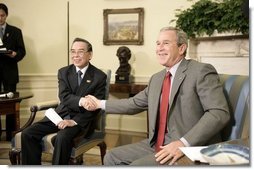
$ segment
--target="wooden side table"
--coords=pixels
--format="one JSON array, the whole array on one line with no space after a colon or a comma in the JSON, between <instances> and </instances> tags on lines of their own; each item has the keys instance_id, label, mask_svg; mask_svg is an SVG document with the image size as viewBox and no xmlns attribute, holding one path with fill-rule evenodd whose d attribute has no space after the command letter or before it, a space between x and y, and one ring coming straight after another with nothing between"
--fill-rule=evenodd
<instances>
[{"instance_id":1,"label":"wooden side table","mask_svg":"<svg viewBox=\"0 0 254 170\"><path fill-rule=\"evenodd\" d=\"M13 98L0 98L0 115L12 115L12 119L14 123L15 124L10 124L6 123L6 140L9 141L11 140L12 136L12 132L18 130L20 127L20 102L25 99L28 99L34 96L33 95L32 93L23 93L15 92ZM1 121L0 123L0 137L2 132Z\"/></svg>"},{"instance_id":2,"label":"wooden side table","mask_svg":"<svg viewBox=\"0 0 254 170\"><path fill-rule=\"evenodd\" d=\"M115 84L110 84L110 88L109 90L110 92L121 93L128 93L129 95L129 97L131 97L135 95L146 88L148 86L145 84L133 83L127 84L113 83Z\"/></svg>"}]
</instances>

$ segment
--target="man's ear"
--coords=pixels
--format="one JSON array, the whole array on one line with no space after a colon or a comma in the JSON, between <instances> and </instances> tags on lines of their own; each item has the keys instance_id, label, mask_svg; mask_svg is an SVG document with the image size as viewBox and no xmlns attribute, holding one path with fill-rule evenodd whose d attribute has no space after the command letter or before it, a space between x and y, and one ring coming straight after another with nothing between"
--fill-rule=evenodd
<instances>
[{"instance_id":1,"label":"man's ear","mask_svg":"<svg viewBox=\"0 0 254 170\"><path fill-rule=\"evenodd\" d=\"M93 55L93 53L91 51L89 55L89 60L91 60Z\"/></svg>"},{"instance_id":2,"label":"man's ear","mask_svg":"<svg viewBox=\"0 0 254 170\"><path fill-rule=\"evenodd\" d=\"M182 56L184 53L187 49L187 45L185 44L181 44L179 47L179 52Z\"/></svg>"}]
</instances>

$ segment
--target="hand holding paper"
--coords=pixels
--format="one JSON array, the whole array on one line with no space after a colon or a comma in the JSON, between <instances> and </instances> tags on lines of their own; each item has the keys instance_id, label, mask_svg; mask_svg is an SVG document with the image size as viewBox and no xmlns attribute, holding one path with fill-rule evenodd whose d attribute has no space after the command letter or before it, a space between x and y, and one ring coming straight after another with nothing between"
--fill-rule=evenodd
<instances>
[{"instance_id":1,"label":"hand holding paper","mask_svg":"<svg viewBox=\"0 0 254 170\"><path fill-rule=\"evenodd\" d=\"M54 110L55 109L49 108L51 109L46 110L45 115L47 117L56 125L58 125L59 122L63 120Z\"/></svg>"}]
</instances>

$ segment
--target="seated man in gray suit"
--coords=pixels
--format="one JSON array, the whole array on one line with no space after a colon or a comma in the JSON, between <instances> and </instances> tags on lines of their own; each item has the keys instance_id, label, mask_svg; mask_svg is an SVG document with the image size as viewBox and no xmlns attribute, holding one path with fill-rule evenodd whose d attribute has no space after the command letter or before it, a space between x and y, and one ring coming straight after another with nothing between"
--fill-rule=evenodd
<instances>
[{"instance_id":1,"label":"seated man in gray suit","mask_svg":"<svg viewBox=\"0 0 254 170\"><path fill-rule=\"evenodd\" d=\"M87 100L84 96L91 94L100 99L105 99L106 85L106 74L91 64L90 61L93 55L92 45L86 40L77 37L73 42L70 52L73 64L59 69L58 74L59 95L60 103L55 110L63 120L56 125L46 117L30 126L30 127L22 131L21 139L22 155L22 165L34 165L41 164L41 155L42 149L40 143L42 138L46 135L57 132L56 138L51 141L54 146L54 148L52 164L57 165L61 165L68 164L72 149L73 138L81 134L86 135L95 129L94 128L93 123L99 110L93 111L89 111L82 107Z\"/></svg>"},{"instance_id":2,"label":"seated man in gray suit","mask_svg":"<svg viewBox=\"0 0 254 170\"><path fill-rule=\"evenodd\" d=\"M104 159L104 165L157 165L166 164L173 165L183 154L178 147L205 145L216 143L221 141L220 132L229 120L230 116L226 99L224 95L222 86L219 79L218 73L212 65L197 62L197 61L185 59L186 51L188 46L186 33L178 29L171 27L161 28L156 44L156 52L159 63L166 68L153 75L148 83L148 87L133 97L128 99L112 100L99 100L93 96L88 96L90 102L83 106L86 108L92 110L100 108L104 109L108 112L112 113L135 114L147 110L149 123L149 138L137 143L114 148L107 153ZM169 75L166 79L164 75Z\"/></svg>"}]
</instances>

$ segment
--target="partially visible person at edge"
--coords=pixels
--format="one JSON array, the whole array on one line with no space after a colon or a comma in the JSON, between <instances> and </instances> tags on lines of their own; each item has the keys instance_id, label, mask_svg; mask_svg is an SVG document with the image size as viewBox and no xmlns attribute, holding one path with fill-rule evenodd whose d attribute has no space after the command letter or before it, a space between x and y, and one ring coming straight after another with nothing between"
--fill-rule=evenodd
<instances>
[{"instance_id":1,"label":"partially visible person at edge","mask_svg":"<svg viewBox=\"0 0 254 170\"><path fill-rule=\"evenodd\" d=\"M0 33L3 44L0 48L5 48L7 49L9 53L8 54L0 53L0 92L16 92L16 86L19 81L19 79L18 62L23 59L26 53L25 47L22 34L22 31L18 28L7 23L6 20L8 16L8 8L5 4L1 3L0 4L0 29L1 33ZM11 140L11 134L10 134L14 127L15 121L12 117L16 115L11 114L13 115L6 115L6 122L7 140Z\"/></svg>"},{"instance_id":2,"label":"partially visible person at edge","mask_svg":"<svg viewBox=\"0 0 254 170\"><path fill-rule=\"evenodd\" d=\"M41 158L42 150L41 141L44 136L53 133L58 133L51 141L54 147L52 163L54 165L64 165L68 164L70 158L73 145L73 139L77 137L89 135L94 131L94 121L100 110L92 111L86 110L83 106L87 99L84 96L91 94L101 99L105 99L106 85L106 74L91 64L90 61L93 55L92 45L87 40L79 38L77 38L73 41L70 53L73 64L59 69L58 74L58 82L60 103L55 110L63 120L56 125L46 117L22 131L21 137L22 163L24 165L37 165L41 164ZM79 86L78 76L80 71L82 80Z\"/></svg>"},{"instance_id":3,"label":"partially visible person at edge","mask_svg":"<svg viewBox=\"0 0 254 170\"><path fill-rule=\"evenodd\" d=\"M193 60L188 60L185 58L186 52L188 46L186 33L173 27L165 27L160 30L158 38L156 42L156 52L159 63L166 68L153 75L148 83L148 87L133 97L127 99L111 100L99 100L92 96L87 96L89 103L84 107L90 110L101 108L111 113L119 113L132 115L144 111L148 110L149 128L149 138L137 143L127 145L114 148L105 154L104 161L104 165L154 165L174 165L178 159L184 155L178 147L207 145L216 143L222 141L220 132L230 119L227 101L224 95L222 86L217 72L212 65L198 62ZM163 82L166 72L171 72L171 89L168 109L166 132L164 135L164 143L158 146L159 150L155 148L157 140L158 129L159 125L156 123L159 115L161 94Z\"/></svg>"},{"instance_id":4,"label":"partially visible person at edge","mask_svg":"<svg viewBox=\"0 0 254 170\"><path fill-rule=\"evenodd\" d=\"M1 54L0 52L0 78L1 92L2 90L6 92L10 91L15 92L16 90L16 85L19 81L18 68L17 62L18 62L23 59L26 53L25 47L22 34L22 31L18 28L14 26L8 24L6 21L8 14L8 9L6 5L2 3L0 3L0 29L3 33L3 37L2 39L3 45L6 49L10 51L10 53L8 54Z\"/></svg>"}]
</instances>

